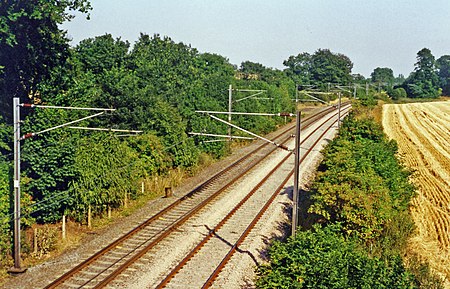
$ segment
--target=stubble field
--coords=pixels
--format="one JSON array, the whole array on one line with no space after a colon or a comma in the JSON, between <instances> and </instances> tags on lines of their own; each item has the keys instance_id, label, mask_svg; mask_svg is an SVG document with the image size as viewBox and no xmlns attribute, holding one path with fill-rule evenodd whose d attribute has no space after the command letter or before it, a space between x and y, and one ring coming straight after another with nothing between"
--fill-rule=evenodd
<instances>
[{"instance_id":1,"label":"stubble field","mask_svg":"<svg viewBox=\"0 0 450 289\"><path fill-rule=\"evenodd\" d=\"M411 241L409 248L428 261L430 265L446 279L446 288L450 288L450 146L450 101L443 102L400 104L387 104L383 106L383 127L389 138L395 139L398 143L400 156L403 162L413 171L413 181L417 188L417 196L413 199L411 212L418 231Z\"/></svg>"}]
</instances>

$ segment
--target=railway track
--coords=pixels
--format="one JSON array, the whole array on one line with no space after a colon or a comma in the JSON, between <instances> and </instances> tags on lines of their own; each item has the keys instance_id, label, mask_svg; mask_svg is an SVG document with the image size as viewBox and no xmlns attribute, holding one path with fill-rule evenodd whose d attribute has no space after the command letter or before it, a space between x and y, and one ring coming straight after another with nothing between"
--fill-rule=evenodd
<instances>
[{"instance_id":1,"label":"railway track","mask_svg":"<svg viewBox=\"0 0 450 289\"><path fill-rule=\"evenodd\" d=\"M208 233L159 284L151 286L150 288L210 288L225 266L236 252L263 215L291 178L294 172L293 165L293 160L290 154L287 154L235 207L213 228ZM336 121L333 114L320 126L303 139L301 145L305 145L311 138L312 141L305 153L301 154L301 164L322 139ZM283 171L287 172L286 178L279 180L276 171ZM242 232L237 236L236 231ZM271 190L276 183L276 188ZM202 253L203 256L196 257ZM324 127L326 129L318 130Z\"/></svg>"},{"instance_id":2,"label":"railway track","mask_svg":"<svg viewBox=\"0 0 450 289\"><path fill-rule=\"evenodd\" d=\"M272 145L265 143L235 162L212 177L181 198L177 200L163 210L156 214L75 267L45 287L46 288L101 288L107 285L126 269L175 232L182 230L182 226L200 211L208 206L231 186L278 149ZM316 121L334 109L331 107L304 120L303 129L313 125ZM290 134L294 127L290 126L279 134L273 140L283 144L291 139Z\"/></svg>"}]
</instances>

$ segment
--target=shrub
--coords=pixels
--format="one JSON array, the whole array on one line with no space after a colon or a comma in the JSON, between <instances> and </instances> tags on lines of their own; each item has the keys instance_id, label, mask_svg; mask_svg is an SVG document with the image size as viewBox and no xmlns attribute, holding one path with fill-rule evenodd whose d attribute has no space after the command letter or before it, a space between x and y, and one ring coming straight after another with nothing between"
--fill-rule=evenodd
<instances>
[{"instance_id":1,"label":"shrub","mask_svg":"<svg viewBox=\"0 0 450 289\"><path fill-rule=\"evenodd\" d=\"M395 142L387 140L378 124L368 118L356 119L355 115L351 115L344 121L338 138L331 142L324 152L324 159L319 167L319 172L316 179L312 185L311 196L312 204L308 211L322 217L324 222L341 222L345 232L356 235L371 244L376 240L387 238L398 241L407 237L411 233L412 225L401 226L406 230L400 233L385 230L392 220L398 220L406 215L402 213L407 211L409 203L414 194L414 187L408 182L409 172L402 168L395 156L397 149ZM411 218L406 213L408 223L412 224Z\"/></svg>"},{"instance_id":2,"label":"shrub","mask_svg":"<svg viewBox=\"0 0 450 289\"><path fill-rule=\"evenodd\" d=\"M401 88L397 88L389 89L387 92L389 95L393 100L397 100L401 98L406 98L407 96L406 90L405 89L400 87Z\"/></svg>"},{"instance_id":3,"label":"shrub","mask_svg":"<svg viewBox=\"0 0 450 289\"><path fill-rule=\"evenodd\" d=\"M257 273L257 288L265 289L272 288L357 288L414 288L414 278L404 267L399 256L395 256L387 260L383 260L376 258L371 258L365 251L358 247L357 241L345 238L340 233L341 229L339 225L332 225L324 228L316 226L311 231L298 232L295 238L291 238L285 243L275 242L269 252L271 260L270 264L259 266Z\"/></svg>"}]
</instances>

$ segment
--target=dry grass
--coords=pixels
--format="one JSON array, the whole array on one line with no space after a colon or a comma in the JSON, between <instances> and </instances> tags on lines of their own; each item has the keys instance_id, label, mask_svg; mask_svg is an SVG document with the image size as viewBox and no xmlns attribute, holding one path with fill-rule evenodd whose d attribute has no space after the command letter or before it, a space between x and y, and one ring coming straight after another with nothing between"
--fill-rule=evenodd
<instances>
[{"instance_id":1,"label":"dry grass","mask_svg":"<svg viewBox=\"0 0 450 289\"><path fill-rule=\"evenodd\" d=\"M377 123L382 124L383 112L382 114L383 108L383 104L384 106L385 102L381 100L379 100L378 103L372 111L372 116L373 118Z\"/></svg>"}]
</instances>

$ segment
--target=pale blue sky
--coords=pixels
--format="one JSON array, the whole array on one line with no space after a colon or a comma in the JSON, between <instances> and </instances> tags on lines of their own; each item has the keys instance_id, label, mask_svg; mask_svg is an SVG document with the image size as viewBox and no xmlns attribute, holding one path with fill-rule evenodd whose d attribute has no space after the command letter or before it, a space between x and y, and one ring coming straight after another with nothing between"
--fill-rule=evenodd
<instances>
[{"instance_id":1,"label":"pale blue sky","mask_svg":"<svg viewBox=\"0 0 450 289\"><path fill-rule=\"evenodd\" d=\"M391 67L395 75L400 74L408 75L413 70L417 52L424 47L430 48L436 58L450 53L450 0L266 0L91 0L93 9L89 22L82 16L62 26L73 40L72 44L77 44L80 40L108 33L133 43L138 39L140 33L167 35L177 42L188 44L202 52L213 52L229 58L231 63L238 65L243 61L249 60L270 67L283 69L282 62L290 56L303 52L313 53L320 48L328 48L335 52L346 54L354 63L353 73L360 73L368 77L375 67Z\"/></svg>"}]
</instances>

